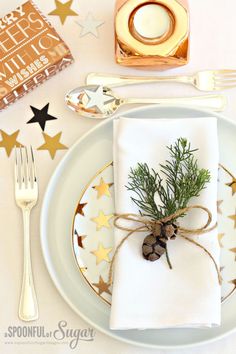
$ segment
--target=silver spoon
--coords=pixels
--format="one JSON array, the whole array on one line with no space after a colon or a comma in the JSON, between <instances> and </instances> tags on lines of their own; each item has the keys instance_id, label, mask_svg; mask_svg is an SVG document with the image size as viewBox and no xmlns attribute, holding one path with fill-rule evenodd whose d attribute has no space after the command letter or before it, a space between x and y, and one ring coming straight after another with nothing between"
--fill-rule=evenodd
<instances>
[{"instance_id":1,"label":"silver spoon","mask_svg":"<svg viewBox=\"0 0 236 354\"><path fill-rule=\"evenodd\" d=\"M225 96L221 95L210 95L190 97L166 98L154 99L156 98L120 98L115 95L110 88L96 85L85 86L79 87L67 93L65 97L65 102L69 108L83 116L91 118L102 119L107 118L114 114L122 105L129 104L150 104L194 106L216 111L222 111L225 107L227 102Z\"/></svg>"}]
</instances>

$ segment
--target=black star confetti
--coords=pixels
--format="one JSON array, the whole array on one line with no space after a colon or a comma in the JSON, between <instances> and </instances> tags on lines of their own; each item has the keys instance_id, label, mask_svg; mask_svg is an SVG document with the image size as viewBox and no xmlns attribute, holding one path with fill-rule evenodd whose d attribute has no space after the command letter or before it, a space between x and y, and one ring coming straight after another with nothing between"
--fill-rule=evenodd
<instances>
[{"instance_id":1,"label":"black star confetti","mask_svg":"<svg viewBox=\"0 0 236 354\"><path fill-rule=\"evenodd\" d=\"M30 119L27 123L27 124L34 123L39 123L40 126L43 131L44 131L46 123L46 121L52 120L56 120L57 118L49 114L48 113L49 103L47 103L41 110L36 108L32 106L30 106L30 107L34 114L34 117Z\"/></svg>"}]
</instances>

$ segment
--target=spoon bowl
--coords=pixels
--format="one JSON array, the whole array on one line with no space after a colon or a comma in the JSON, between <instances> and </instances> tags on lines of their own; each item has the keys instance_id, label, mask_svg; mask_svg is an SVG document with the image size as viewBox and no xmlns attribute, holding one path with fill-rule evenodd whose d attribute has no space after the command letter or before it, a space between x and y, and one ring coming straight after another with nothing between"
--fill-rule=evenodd
<instances>
[{"instance_id":1,"label":"spoon bowl","mask_svg":"<svg viewBox=\"0 0 236 354\"><path fill-rule=\"evenodd\" d=\"M68 107L72 110L78 113L83 116L96 119L102 119L107 118L114 114L121 105L122 101L120 98L116 97L110 88L95 85L89 85L85 86L81 86L67 93L65 97L65 101ZM94 105L90 104L91 98L88 96L92 93L96 94L99 87L101 88L100 94L98 93L97 98L93 100Z\"/></svg>"}]
</instances>

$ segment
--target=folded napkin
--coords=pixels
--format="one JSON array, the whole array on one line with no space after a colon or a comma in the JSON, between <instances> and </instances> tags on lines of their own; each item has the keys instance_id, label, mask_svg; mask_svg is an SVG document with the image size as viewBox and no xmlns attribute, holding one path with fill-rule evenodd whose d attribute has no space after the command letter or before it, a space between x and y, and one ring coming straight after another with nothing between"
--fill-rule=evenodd
<instances>
[{"instance_id":1,"label":"folded napkin","mask_svg":"<svg viewBox=\"0 0 236 354\"><path fill-rule=\"evenodd\" d=\"M121 247L116 258L113 279L113 287L110 325L110 329L134 329L187 327L194 328L219 326L221 318L221 291L216 270L212 261L203 250L191 243L178 237L174 240L169 240L167 244L173 270L168 269L165 254L157 262L151 262L144 259L142 255L142 244L145 234L135 233ZM159 171L159 163L164 163L169 157L169 153L166 147L174 143L180 137L187 138L193 148L198 148L196 155L200 167L208 169L211 174L211 180L198 198L193 198L190 203L205 206L212 212L214 224L217 218L217 183L218 159L217 120L213 118L167 119L143 119L121 118L114 121L114 169L115 191L115 208L117 214L132 213L138 213L138 207L130 200L131 192L127 191L128 176L131 167L135 168L138 162L147 163L149 167ZM220 249L217 236L217 228L210 232L199 236L190 236L210 251L218 264ZM203 211L193 210L184 218L180 219L181 226L189 228L201 227L205 223L207 216ZM115 248L119 243L128 232L115 229Z\"/></svg>"}]
</instances>

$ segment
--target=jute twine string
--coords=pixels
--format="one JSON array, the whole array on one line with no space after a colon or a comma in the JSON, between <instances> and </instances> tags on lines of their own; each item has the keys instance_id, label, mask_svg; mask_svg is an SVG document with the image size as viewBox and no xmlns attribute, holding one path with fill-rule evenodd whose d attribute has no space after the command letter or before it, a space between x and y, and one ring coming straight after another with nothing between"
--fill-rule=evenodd
<instances>
[{"instance_id":1,"label":"jute twine string","mask_svg":"<svg viewBox=\"0 0 236 354\"><path fill-rule=\"evenodd\" d=\"M208 217L206 223L202 227L193 229L187 229L179 226L177 236L180 237L202 249L211 259L214 264L217 273L219 284L221 284L222 280L219 268L214 258L210 252L203 246L194 240L189 238L188 236L201 235L205 234L213 230L217 227L217 223L210 227L209 226L212 221L212 215L209 209L203 206L199 205L193 205L179 210L172 214L159 220L147 219L141 216L141 215L129 213L116 215L114 221L114 226L118 229L129 232L119 243L116 248L113 256L111 262L109 271L108 282L110 285L112 282L112 276L114 264L118 253L120 249L125 242L129 237L135 233L151 231L155 237L155 226L164 224L170 222L174 220L180 216L194 209L199 209L205 212ZM141 226L135 227L126 227L121 225L120 222L121 220L135 222L141 224Z\"/></svg>"}]
</instances>

